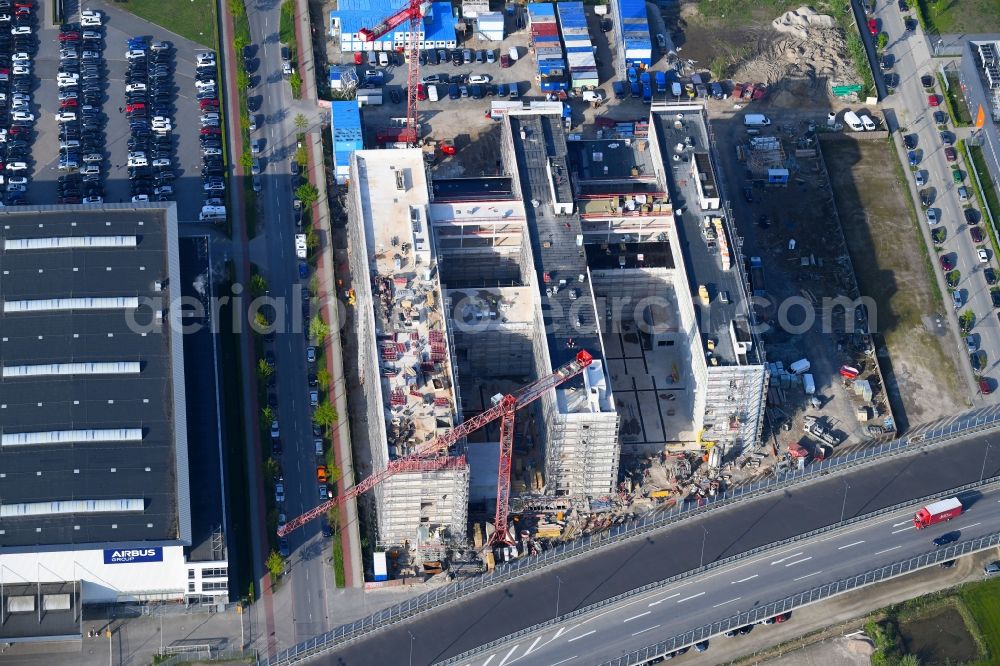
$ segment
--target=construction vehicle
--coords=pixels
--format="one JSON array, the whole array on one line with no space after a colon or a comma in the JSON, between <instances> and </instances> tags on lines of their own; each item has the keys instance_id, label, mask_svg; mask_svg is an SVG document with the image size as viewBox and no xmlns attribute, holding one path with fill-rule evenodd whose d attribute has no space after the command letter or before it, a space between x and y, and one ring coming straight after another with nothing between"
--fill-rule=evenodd
<instances>
[{"instance_id":1,"label":"construction vehicle","mask_svg":"<svg viewBox=\"0 0 1000 666\"><path fill-rule=\"evenodd\" d=\"M339 495L287 522L278 532L278 536L284 536L313 519L326 514L331 509L371 489L386 479L402 472L438 470L455 464L464 464L464 456L449 456L450 449L468 435L496 420L500 419L500 450L494 531L489 545L513 543L507 531L510 493L510 474L512 461L515 413L538 399L548 391L581 374L593 361L592 355L585 350L580 350L573 359L547 376L543 377L511 394L495 396L491 408L458 425L447 433L417 446L413 454L390 461L385 469L371 475Z\"/></svg>"},{"instance_id":2,"label":"construction vehicle","mask_svg":"<svg viewBox=\"0 0 1000 666\"><path fill-rule=\"evenodd\" d=\"M372 42L376 40L408 21L410 37L404 45L408 71L406 90L407 96L407 115L405 124L402 128L395 127L377 131L376 138L380 144L393 143L404 143L411 147L417 145L420 137L417 113L417 95L420 82L419 65L419 54L420 44L417 40L417 35L423 32L422 20L431 6L429 2L418 0L409 0L405 6L370 29L362 28L358 33L363 41Z\"/></svg>"},{"instance_id":3,"label":"construction vehicle","mask_svg":"<svg viewBox=\"0 0 1000 666\"><path fill-rule=\"evenodd\" d=\"M954 518L961 514L963 510L963 504L956 498L955 497L939 500L922 508L914 515L913 522L916 529L922 529L938 523L945 522Z\"/></svg>"}]
</instances>

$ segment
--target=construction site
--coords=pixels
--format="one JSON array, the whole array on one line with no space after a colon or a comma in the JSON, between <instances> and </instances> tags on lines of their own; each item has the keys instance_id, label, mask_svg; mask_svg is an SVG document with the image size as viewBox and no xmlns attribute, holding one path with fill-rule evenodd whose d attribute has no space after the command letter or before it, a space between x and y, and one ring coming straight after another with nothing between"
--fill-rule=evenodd
<instances>
[{"instance_id":1,"label":"construction site","mask_svg":"<svg viewBox=\"0 0 1000 666\"><path fill-rule=\"evenodd\" d=\"M369 448L354 455L375 474L357 485L374 490L360 506L369 513L369 542L389 555L389 577L437 573L477 552L485 568L657 508L713 495L732 483L763 473L771 453L760 442L770 373L751 325L747 279L741 268L735 236L716 184L716 168L703 106L654 106L648 120L604 128L597 140L568 135L561 115L512 111L502 121L500 176L431 181L421 149L359 150L352 156L348 216L350 264L357 295L357 326L366 416L351 428L366 431Z\"/></svg>"}]
</instances>

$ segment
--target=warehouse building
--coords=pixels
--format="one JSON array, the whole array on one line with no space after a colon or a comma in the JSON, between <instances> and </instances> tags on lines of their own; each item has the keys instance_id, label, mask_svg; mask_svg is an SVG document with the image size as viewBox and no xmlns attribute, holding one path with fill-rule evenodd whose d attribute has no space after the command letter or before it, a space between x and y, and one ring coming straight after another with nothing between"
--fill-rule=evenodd
<instances>
[{"instance_id":1,"label":"warehouse building","mask_svg":"<svg viewBox=\"0 0 1000 666\"><path fill-rule=\"evenodd\" d=\"M113 205L101 207L21 207L0 211L0 257L4 274L0 287L0 357L3 365L0 392L0 584L29 585L43 592L2 599L5 618L46 608L79 618L79 604L160 601L221 604L228 600L228 576L218 441L202 441L196 431L190 452L185 380L185 356L178 299L183 295L175 203L143 206ZM0 640L11 643L32 640L60 640L43 625L4 622Z\"/></svg>"}]
</instances>

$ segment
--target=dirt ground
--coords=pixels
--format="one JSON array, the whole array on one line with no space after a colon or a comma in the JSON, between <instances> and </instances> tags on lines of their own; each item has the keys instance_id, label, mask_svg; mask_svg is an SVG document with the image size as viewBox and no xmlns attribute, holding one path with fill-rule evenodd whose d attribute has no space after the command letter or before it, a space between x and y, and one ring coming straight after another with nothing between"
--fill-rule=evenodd
<instances>
[{"instance_id":1,"label":"dirt ground","mask_svg":"<svg viewBox=\"0 0 1000 666\"><path fill-rule=\"evenodd\" d=\"M848 139L823 142L823 149L839 212L861 292L875 299L878 309L870 316L884 340L908 421L914 424L953 414L966 407L958 385L954 345L950 343L946 324L941 324L942 301L930 274L932 269L921 239L918 235L912 210L905 196L906 189L897 172L894 156L883 141L856 141Z\"/></svg>"}]
</instances>

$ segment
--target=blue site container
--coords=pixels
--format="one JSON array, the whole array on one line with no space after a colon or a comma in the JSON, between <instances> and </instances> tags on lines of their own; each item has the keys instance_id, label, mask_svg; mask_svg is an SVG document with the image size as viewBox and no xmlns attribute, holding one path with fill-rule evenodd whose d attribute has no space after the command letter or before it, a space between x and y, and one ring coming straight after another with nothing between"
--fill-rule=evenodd
<instances>
[{"instance_id":1,"label":"blue site container","mask_svg":"<svg viewBox=\"0 0 1000 666\"><path fill-rule=\"evenodd\" d=\"M655 76L656 92L659 94L666 93L667 88L666 79L666 74L661 71L655 72Z\"/></svg>"},{"instance_id":2,"label":"blue site container","mask_svg":"<svg viewBox=\"0 0 1000 666\"><path fill-rule=\"evenodd\" d=\"M647 103L651 103L652 99L652 91L651 87L647 84L642 86L642 98L643 102Z\"/></svg>"},{"instance_id":3,"label":"blue site container","mask_svg":"<svg viewBox=\"0 0 1000 666\"><path fill-rule=\"evenodd\" d=\"M637 80L630 83L631 93L631 97L636 98L641 97L641 87Z\"/></svg>"}]
</instances>

